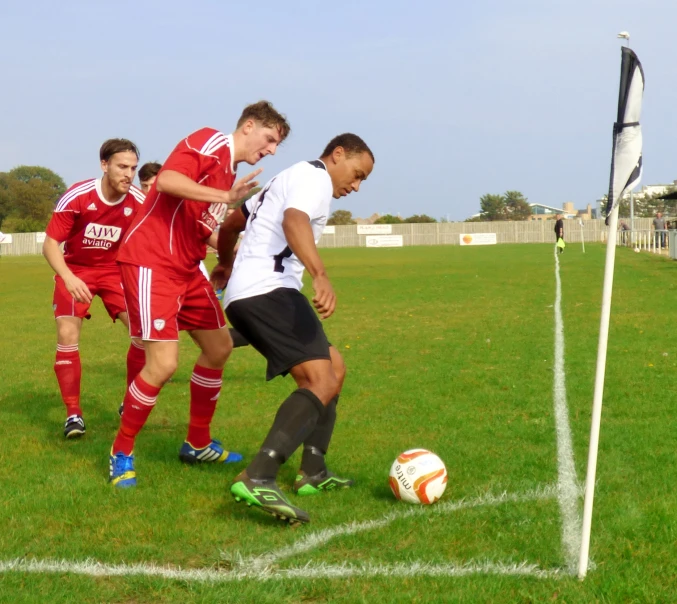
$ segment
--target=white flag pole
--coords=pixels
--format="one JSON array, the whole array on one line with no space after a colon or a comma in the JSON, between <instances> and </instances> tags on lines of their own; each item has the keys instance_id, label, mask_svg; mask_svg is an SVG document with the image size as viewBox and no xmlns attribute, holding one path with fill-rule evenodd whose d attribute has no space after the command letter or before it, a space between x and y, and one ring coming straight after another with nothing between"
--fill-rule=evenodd
<instances>
[{"instance_id":1,"label":"white flag pole","mask_svg":"<svg viewBox=\"0 0 677 604\"><path fill-rule=\"evenodd\" d=\"M581 580L585 578L588 569L591 528L600 429L607 351L614 271L619 205L612 210L609 220L606 260L604 278L601 317L592 416L588 462L585 491L582 537L578 576Z\"/></svg>"},{"instance_id":2,"label":"white flag pole","mask_svg":"<svg viewBox=\"0 0 677 604\"><path fill-rule=\"evenodd\" d=\"M585 253L585 249L584 232L584 224L582 219L578 221L581 228L581 238L582 248L582 252Z\"/></svg>"}]
</instances>

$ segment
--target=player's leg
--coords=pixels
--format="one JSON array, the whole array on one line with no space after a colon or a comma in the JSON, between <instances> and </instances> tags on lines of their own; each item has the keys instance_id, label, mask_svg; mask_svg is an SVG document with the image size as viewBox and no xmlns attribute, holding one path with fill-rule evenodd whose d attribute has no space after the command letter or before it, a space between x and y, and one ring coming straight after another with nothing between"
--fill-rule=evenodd
<instances>
[{"instance_id":1,"label":"player's leg","mask_svg":"<svg viewBox=\"0 0 677 604\"><path fill-rule=\"evenodd\" d=\"M76 438L81 436L86 432L80 404L81 380L81 362L79 352L79 341L82 319L77 317L60 317L56 319L57 337L57 345L54 369L60 389L62 400L66 408L66 419L64 427L64 437L69 438Z\"/></svg>"},{"instance_id":2,"label":"player's leg","mask_svg":"<svg viewBox=\"0 0 677 604\"><path fill-rule=\"evenodd\" d=\"M114 486L121 487L136 486L133 454L137 436L147 421L155 405L162 386L175 371L178 364L178 341L144 341L146 362L142 370L132 381L128 388L123 402L124 412L121 416L119 429L111 449L109 480Z\"/></svg>"},{"instance_id":3,"label":"player's leg","mask_svg":"<svg viewBox=\"0 0 677 604\"><path fill-rule=\"evenodd\" d=\"M324 423L327 418L327 411L338 395L339 386L330 360L316 359L301 363L290 369L298 388L283 402L279 408L272 426L259 452L247 469L250 476L256 478L276 478L280 467L315 431L318 423Z\"/></svg>"},{"instance_id":4,"label":"player's leg","mask_svg":"<svg viewBox=\"0 0 677 604\"><path fill-rule=\"evenodd\" d=\"M144 341L144 347L147 361L143 368L130 384L125 397L125 411L122 416L118 434L113 445L113 451L131 455L134 449L135 441L137 435L145 424L154 407L157 397L162 386L174 372L178 364L178 341Z\"/></svg>"},{"instance_id":5,"label":"player's leg","mask_svg":"<svg viewBox=\"0 0 677 604\"><path fill-rule=\"evenodd\" d=\"M228 329L223 327L215 329L195 329L188 332L202 351L193 369L190 384L190 413L187 437L181 448L179 455L180 460L186 463L199 463L203 462L230 463L241 461L243 457L238 453L225 450L220 441L212 439L210 427L214 415L222 385L223 368L233 348Z\"/></svg>"},{"instance_id":6,"label":"player's leg","mask_svg":"<svg viewBox=\"0 0 677 604\"><path fill-rule=\"evenodd\" d=\"M79 351L79 339L83 318L89 318L89 304L77 302L67 290L63 281L60 277L56 276L53 300L53 308L56 322L57 336L57 346L54 370L59 386L67 417L64 426L64 434L66 438L76 438L82 436L86 431L80 404L81 382L81 363ZM94 295L96 286L82 273L80 276L87 284Z\"/></svg>"},{"instance_id":7,"label":"player's leg","mask_svg":"<svg viewBox=\"0 0 677 604\"><path fill-rule=\"evenodd\" d=\"M301 495L310 495L338 488L346 488L351 486L355 483L350 479L339 477L328 470L325 459L334 429L337 415L337 406L346 373L345 364L341 355L334 346L330 346L331 364L338 383L338 393L327 405L325 415L318 421L314 430L304 441L301 465L294 486L294 491Z\"/></svg>"},{"instance_id":8,"label":"player's leg","mask_svg":"<svg viewBox=\"0 0 677 604\"><path fill-rule=\"evenodd\" d=\"M130 345L127 353L126 362L126 378L128 386L139 373L145 364L145 350L143 342L140 338L130 338ZM129 322L127 312L118 313L117 319L129 330Z\"/></svg>"},{"instance_id":9,"label":"player's leg","mask_svg":"<svg viewBox=\"0 0 677 604\"><path fill-rule=\"evenodd\" d=\"M116 487L136 486L133 452L137 435L141 431L154 407L159 393L163 385L174 373L178 364L178 337L177 316L184 285L144 267L121 265L121 273L124 286L124 295L128 316L130 336L143 339L145 354L145 365L128 386L124 400L124 412L121 418L120 426L111 450L109 480Z\"/></svg>"},{"instance_id":10,"label":"player's leg","mask_svg":"<svg viewBox=\"0 0 677 604\"><path fill-rule=\"evenodd\" d=\"M295 522L308 522L308 514L292 505L277 486L276 478L280 467L315 429L317 423L326 416L326 408L339 391L339 382L332 366L328 342L318 318L305 297L296 290L281 288L266 294L231 303L227 310L229 320L268 361L267 379L291 373L299 387L280 405L273 424L260 450L246 470L236 477L230 491L238 501L243 500L279 517Z\"/></svg>"},{"instance_id":11,"label":"player's leg","mask_svg":"<svg viewBox=\"0 0 677 604\"><path fill-rule=\"evenodd\" d=\"M223 368L232 350L232 342L227 328L224 314L212 286L203 274L198 273L187 286L185 297L178 318L179 329L188 331L201 351L193 370L190 386L190 416L188 434L179 454L181 460L188 463L199 462L234 462L243 459L240 454L224 450L220 443L211 438L210 426L216 407L222 382Z\"/></svg>"},{"instance_id":12,"label":"player's leg","mask_svg":"<svg viewBox=\"0 0 677 604\"><path fill-rule=\"evenodd\" d=\"M255 505L283 520L302 523L310 521L306 512L292 505L278 487L277 478L280 467L296 450L315 429L317 424L325 419L328 405L338 392L338 384L329 360L315 359L299 364L289 371L302 386L296 390L280 405L272 426L259 451L246 470L236 477L230 491L237 501L244 500L250 505Z\"/></svg>"}]
</instances>

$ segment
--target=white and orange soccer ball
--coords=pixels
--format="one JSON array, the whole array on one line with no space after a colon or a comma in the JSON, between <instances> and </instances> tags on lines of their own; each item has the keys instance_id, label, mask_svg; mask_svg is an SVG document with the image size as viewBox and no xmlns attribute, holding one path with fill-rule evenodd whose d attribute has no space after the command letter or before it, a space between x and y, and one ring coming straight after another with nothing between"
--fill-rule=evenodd
<instances>
[{"instance_id":1,"label":"white and orange soccer ball","mask_svg":"<svg viewBox=\"0 0 677 604\"><path fill-rule=\"evenodd\" d=\"M445 465L437 455L425 449L412 449L400 454L391 466L389 478L390 486L396 498L410 503L421 504L431 504L439 500L445 491L448 477Z\"/></svg>"}]
</instances>

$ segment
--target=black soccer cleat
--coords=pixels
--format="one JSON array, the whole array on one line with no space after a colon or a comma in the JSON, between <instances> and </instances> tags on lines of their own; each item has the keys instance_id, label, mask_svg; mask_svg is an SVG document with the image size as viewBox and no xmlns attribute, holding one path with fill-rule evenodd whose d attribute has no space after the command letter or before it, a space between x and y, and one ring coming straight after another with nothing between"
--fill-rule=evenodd
<instances>
[{"instance_id":1,"label":"black soccer cleat","mask_svg":"<svg viewBox=\"0 0 677 604\"><path fill-rule=\"evenodd\" d=\"M86 430L84 421L82 417L78 415L70 415L66 420L64 427L64 436L68 439L78 438L85 434Z\"/></svg>"}]
</instances>

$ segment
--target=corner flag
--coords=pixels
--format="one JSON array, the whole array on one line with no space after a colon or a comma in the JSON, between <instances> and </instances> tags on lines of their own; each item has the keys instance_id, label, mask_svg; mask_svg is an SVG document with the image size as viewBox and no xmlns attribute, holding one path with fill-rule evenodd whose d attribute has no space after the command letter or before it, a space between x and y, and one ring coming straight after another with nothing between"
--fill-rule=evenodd
<instances>
[{"instance_id":1,"label":"corner flag","mask_svg":"<svg viewBox=\"0 0 677 604\"><path fill-rule=\"evenodd\" d=\"M632 190L640 181L642 169L642 136L639 122L644 88L644 75L641 64L634 52L623 46L617 119L614 125L614 134L609 195L608 199L606 223L609 228L608 232L599 338L586 483L580 557L578 575L580 579L584 578L588 570L591 527L604 384L615 258L619 202L626 190Z\"/></svg>"}]
</instances>

